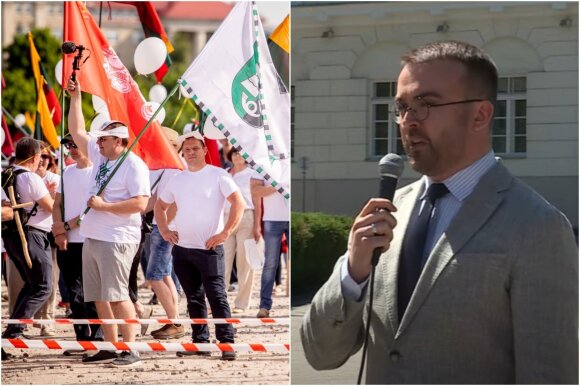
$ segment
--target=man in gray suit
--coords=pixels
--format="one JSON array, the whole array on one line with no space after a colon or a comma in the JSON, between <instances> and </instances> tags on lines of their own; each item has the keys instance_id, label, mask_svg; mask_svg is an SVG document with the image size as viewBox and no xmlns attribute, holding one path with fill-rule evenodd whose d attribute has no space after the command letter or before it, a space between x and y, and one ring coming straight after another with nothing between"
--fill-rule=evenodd
<instances>
[{"instance_id":1,"label":"man in gray suit","mask_svg":"<svg viewBox=\"0 0 580 386\"><path fill-rule=\"evenodd\" d=\"M375 296L371 318L366 383L502 383L578 383L578 250L570 224L563 215L523 182L514 177L495 157L491 147L491 132L497 89L497 69L489 57L478 48L462 42L436 42L412 51L402 58L403 68L398 79L395 115L410 165L424 175L419 181L398 190L392 203L385 199L371 199L356 218L350 232L348 250L338 261L330 278L317 293L300 329L307 360L317 370L337 368L362 347L366 323L372 250L381 248L383 253L376 269Z\"/></svg>"}]
</instances>

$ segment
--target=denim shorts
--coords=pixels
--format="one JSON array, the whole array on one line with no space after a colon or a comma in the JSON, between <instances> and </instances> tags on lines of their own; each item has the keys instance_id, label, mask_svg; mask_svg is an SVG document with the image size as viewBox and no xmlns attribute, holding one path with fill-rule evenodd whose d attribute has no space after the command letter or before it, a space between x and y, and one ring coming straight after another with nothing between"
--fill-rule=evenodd
<instances>
[{"instance_id":1,"label":"denim shorts","mask_svg":"<svg viewBox=\"0 0 580 386\"><path fill-rule=\"evenodd\" d=\"M170 276L173 268L173 264L171 250L172 252L172 245L163 239L158 229L157 225L154 225L150 235L150 251L146 274L146 280L163 280L163 276Z\"/></svg>"}]
</instances>

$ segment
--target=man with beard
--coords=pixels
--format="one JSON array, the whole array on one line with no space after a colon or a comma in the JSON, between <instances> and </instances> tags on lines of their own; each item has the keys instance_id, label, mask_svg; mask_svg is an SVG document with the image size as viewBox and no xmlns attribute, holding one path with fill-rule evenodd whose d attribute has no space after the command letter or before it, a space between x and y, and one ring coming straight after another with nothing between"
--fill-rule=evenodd
<instances>
[{"instance_id":1,"label":"man with beard","mask_svg":"<svg viewBox=\"0 0 580 386\"><path fill-rule=\"evenodd\" d=\"M355 220L350 232L347 252L338 261L329 280L318 292L301 326L301 336L307 360L318 370L338 368L362 346L365 334L368 285L373 249L378 248L383 251L376 269L375 299L371 316L366 383L458 384L477 383L578 383L578 251L570 224L564 216L528 186L513 176L495 157L490 143L498 80L497 69L491 59L477 47L461 42L450 41L431 43L404 56L398 80L394 114L411 167L424 175L419 181L398 190L393 201L377 198L370 199Z\"/></svg>"}]
</instances>

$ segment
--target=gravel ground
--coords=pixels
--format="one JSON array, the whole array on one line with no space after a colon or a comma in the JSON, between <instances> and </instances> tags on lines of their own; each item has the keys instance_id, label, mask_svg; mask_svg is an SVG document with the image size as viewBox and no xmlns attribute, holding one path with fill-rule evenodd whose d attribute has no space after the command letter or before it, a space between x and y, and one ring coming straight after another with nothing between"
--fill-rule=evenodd
<instances>
[{"instance_id":1,"label":"gravel ground","mask_svg":"<svg viewBox=\"0 0 580 386\"><path fill-rule=\"evenodd\" d=\"M63 350L15 349L10 348L5 350L17 357L1 363L1 384L289 384L290 378L289 355L272 353L238 353L237 360L231 362L221 361L221 353L213 353L211 358L178 358L174 352L159 353L155 352L141 352L142 360L139 365L121 369L104 364L83 364L80 356L66 357L62 355ZM290 343L289 325L273 325L271 326L237 326L236 343ZM289 299L286 293L285 278L282 292L274 296L274 305L270 315L275 318L290 318ZM234 315L234 317L254 318L259 304L260 276L261 272L256 272L250 309L244 315ZM74 340L72 325L57 325L55 340ZM141 303L147 304L153 294L149 289L142 289L139 294ZM165 317L162 305L154 305L153 317ZM24 334L38 338L40 330L31 326ZM186 300L181 299L179 317L186 318ZM189 342L191 330L187 325L185 338L164 342ZM2 299L2 319L8 318L8 302ZM149 335L138 337L136 341L151 342L156 341ZM57 307L55 318L65 318L64 310ZM7 293L6 286L2 280L2 295ZM233 304L234 293L229 293L230 306ZM210 329L212 340L215 336L212 325ZM158 325L149 326L150 330L157 329Z\"/></svg>"}]
</instances>

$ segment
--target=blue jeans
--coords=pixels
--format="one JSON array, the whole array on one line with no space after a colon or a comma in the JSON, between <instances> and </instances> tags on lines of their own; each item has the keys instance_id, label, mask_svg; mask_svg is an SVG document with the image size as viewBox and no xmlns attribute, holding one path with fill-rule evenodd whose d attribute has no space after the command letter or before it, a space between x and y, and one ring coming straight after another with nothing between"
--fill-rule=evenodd
<instances>
[{"instance_id":1,"label":"blue jeans","mask_svg":"<svg viewBox=\"0 0 580 386\"><path fill-rule=\"evenodd\" d=\"M261 289L260 294L261 298L259 308L263 308L269 310L272 308L272 293L276 275L276 271L280 263L282 235L285 234L289 242L289 221L264 221L265 258L261 280Z\"/></svg>"},{"instance_id":2,"label":"blue jeans","mask_svg":"<svg viewBox=\"0 0 580 386\"><path fill-rule=\"evenodd\" d=\"M154 225L150 235L150 253L148 259L146 274L146 279L159 281L164 279L162 277L171 275L173 270L172 256L171 252L172 248L172 244L164 240L161 235L157 226L158 225Z\"/></svg>"}]
</instances>

